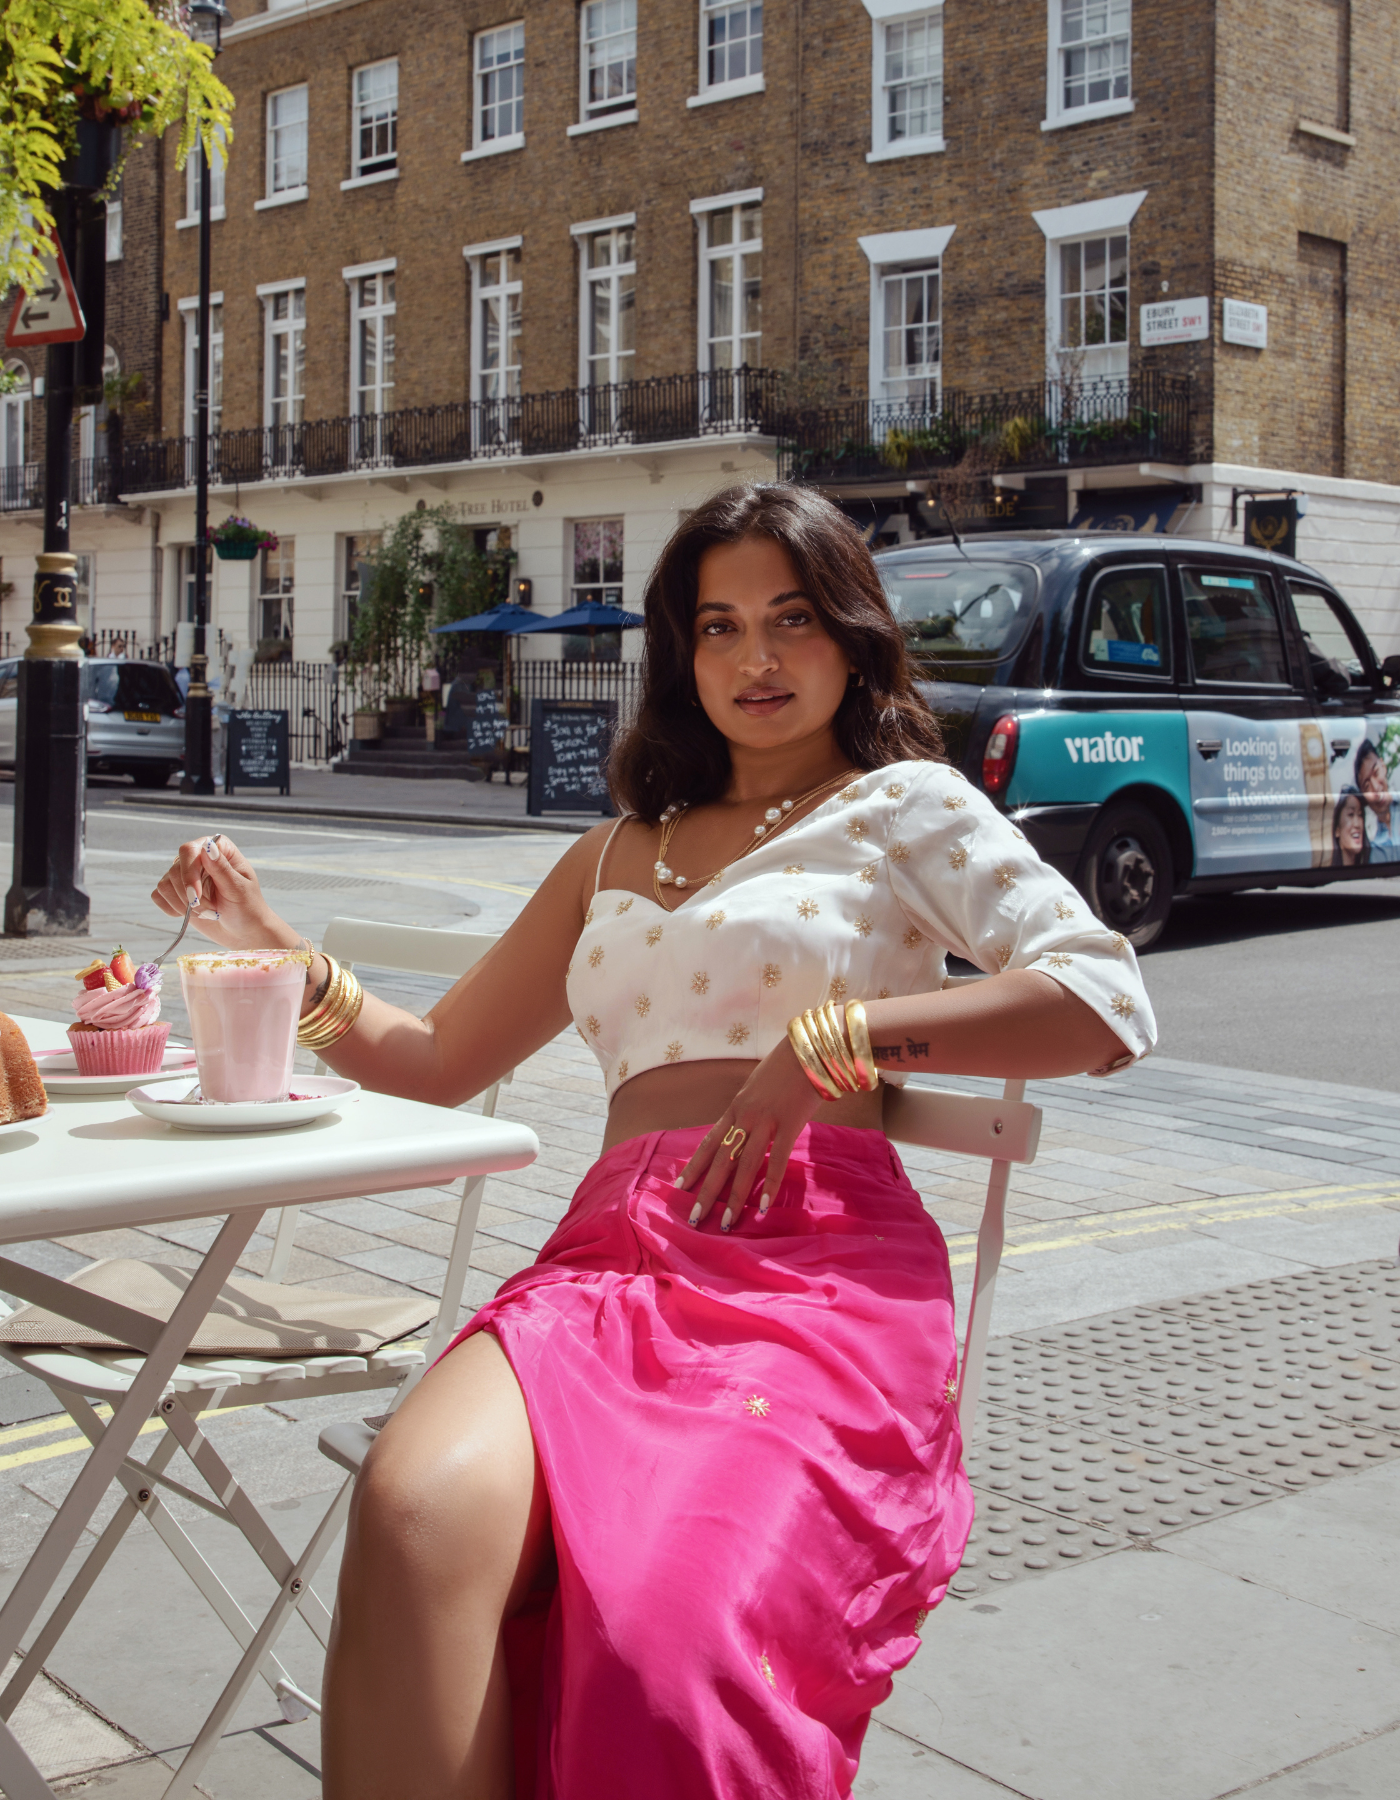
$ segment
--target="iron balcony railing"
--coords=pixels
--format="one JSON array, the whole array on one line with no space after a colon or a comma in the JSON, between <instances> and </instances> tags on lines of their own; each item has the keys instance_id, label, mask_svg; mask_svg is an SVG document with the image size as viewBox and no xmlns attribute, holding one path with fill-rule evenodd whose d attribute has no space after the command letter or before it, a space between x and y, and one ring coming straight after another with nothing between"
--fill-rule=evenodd
<instances>
[{"instance_id":1,"label":"iron balcony railing","mask_svg":"<svg viewBox=\"0 0 1400 1800\"><path fill-rule=\"evenodd\" d=\"M1086 381L1048 380L1035 386L978 393L948 390L930 401L861 400L830 408L795 409L785 421L778 453L783 478L828 483L881 480L942 470L967 462L990 473L997 469L1048 469L1140 460L1184 461L1189 459L1191 378L1151 370L1125 377Z\"/></svg>"},{"instance_id":2,"label":"iron balcony railing","mask_svg":"<svg viewBox=\"0 0 1400 1800\"><path fill-rule=\"evenodd\" d=\"M743 367L598 386L217 433L210 438L210 481L217 485L391 470L522 456L551 455L598 447L643 445L740 433L779 436L779 375L774 371ZM194 444L188 437L126 444L123 455L123 490L127 495L194 485Z\"/></svg>"},{"instance_id":3,"label":"iron balcony railing","mask_svg":"<svg viewBox=\"0 0 1400 1800\"><path fill-rule=\"evenodd\" d=\"M0 512L38 511L43 507L45 490L44 465L38 462L0 466ZM106 457L73 459L71 480L71 501L73 505L84 506L114 502L119 496L112 490L111 465Z\"/></svg>"}]
</instances>

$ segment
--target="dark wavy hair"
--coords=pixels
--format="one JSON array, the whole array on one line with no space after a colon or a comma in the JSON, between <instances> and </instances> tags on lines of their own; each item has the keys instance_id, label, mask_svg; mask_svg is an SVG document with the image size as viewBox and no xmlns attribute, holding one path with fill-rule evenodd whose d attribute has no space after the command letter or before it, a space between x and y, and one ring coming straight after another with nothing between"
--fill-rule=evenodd
<instances>
[{"instance_id":1,"label":"dark wavy hair","mask_svg":"<svg viewBox=\"0 0 1400 1800\"><path fill-rule=\"evenodd\" d=\"M727 741L697 702L693 665L699 563L707 549L752 537L768 537L787 551L805 595L864 683L852 677L832 724L843 754L856 768L876 769L898 760L943 760L943 740L937 719L914 686L903 633L894 618L869 550L851 519L809 487L780 484L745 484L723 489L685 518L666 545L649 578L645 596L645 631L639 707L630 725L619 733L609 758L608 779L616 803L652 825L673 800L699 805L724 793L732 768Z\"/></svg>"}]
</instances>

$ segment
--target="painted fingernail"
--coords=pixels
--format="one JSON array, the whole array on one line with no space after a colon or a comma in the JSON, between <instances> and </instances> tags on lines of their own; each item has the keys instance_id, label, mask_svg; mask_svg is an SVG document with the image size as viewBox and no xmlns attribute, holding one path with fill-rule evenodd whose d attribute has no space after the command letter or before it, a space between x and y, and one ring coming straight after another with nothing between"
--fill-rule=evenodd
<instances>
[{"instance_id":1,"label":"painted fingernail","mask_svg":"<svg viewBox=\"0 0 1400 1800\"><path fill-rule=\"evenodd\" d=\"M732 1209L726 1208L721 1221L721 1230L726 1233L731 1230L733 1222L733 1214Z\"/></svg>"},{"instance_id":2,"label":"painted fingernail","mask_svg":"<svg viewBox=\"0 0 1400 1800\"><path fill-rule=\"evenodd\" d=\"M212 860L217 859L219 855L216 839L211 837L205 840L202 848L205 855Z\"/></svg>"},{"instance_id":3,"label":"painted fingernail","mask_svg":"<svg viewBox=\"0 0 1400 1800\"><path fill-rule=\"evenodd\" d=\"M683 1176L677 1176L673 1182L673 1186L682 1190L685 1186L685 1181Z\"/></svg>"},{"instance_id":4,"label":"painted fingernail","mask_svg":"<svg viewBox=\"0 0 1400 1800\"><path fill-rule=\"evenodd\" d=\"M760 1217L765 1216L769 1211L771 1204L771 1195L765 1193L762 1197L759 1210Z\"/></svg>"},{"instance_id":5,"label":"painted fingernail","mask_svg":"<svg viewBox=\"0 0 1400 1800\"><path fill-rule=\"evenodd\" d=\"M699 1202L694 1207L689 1217L689 1223L693 1226L700 1224L700 1214L701 1210Z\"/></svg>"},{"instance_id":6,"label":"painted fingernail","mask_svg":"<svg viewBox=\"0 0 1400 1800\"><path fill-rule=\"evenodd\" d=\"M199 895L198 891L195 887L187 885L186 894L188 902L192 905L198 904L199 899Z\"/></svg>"},{"instance_id":7,"label":"painted fingernail","mask_svg":"<svg viewBox=\"0 0 1400 1800\"><path fill-rule=\"evenodd\" d=\"M217 910L207 909L198 913L196 917L203 920L219 920L220 914Z\"/></svg>"}]
</instances>

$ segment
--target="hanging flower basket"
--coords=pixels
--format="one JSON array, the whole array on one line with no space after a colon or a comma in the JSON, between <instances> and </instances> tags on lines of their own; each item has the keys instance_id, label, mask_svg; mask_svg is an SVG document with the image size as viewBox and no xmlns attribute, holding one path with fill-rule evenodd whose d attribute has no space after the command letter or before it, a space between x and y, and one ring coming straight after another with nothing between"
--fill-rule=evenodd
<instances>
[{"instance_id":1,"label":"hanging flower basket","mask_svg":"<svg viewBox=\"0 0 1400 1800\"><path fill-rule=\"evenodd\" d=\"M276 550L280 542L275 534L266 531L247 519L236 515L231 515L209 532L209 539L218 557L222 560L252 561L262 549Z\"/></svg>"}]
</instances>

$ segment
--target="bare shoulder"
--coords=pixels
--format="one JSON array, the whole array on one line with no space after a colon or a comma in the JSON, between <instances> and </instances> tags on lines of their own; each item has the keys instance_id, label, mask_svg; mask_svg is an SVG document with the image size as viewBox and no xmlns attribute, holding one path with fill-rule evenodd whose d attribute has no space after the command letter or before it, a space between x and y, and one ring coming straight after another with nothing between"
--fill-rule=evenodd
<instances>
[{"instance_id":1,"label":"bare shoulder","mask_svg":"<svg viewBox=\"0 0 1400 1800\"><path fill-rule=\"evenodd\" d=\"M606 819L576 838L541 885L539 896L548 896L557 903L567 905L576 901L581 921L593 892L601 858L619 824L617 819Z\"/></svg>"}]
</instances>

